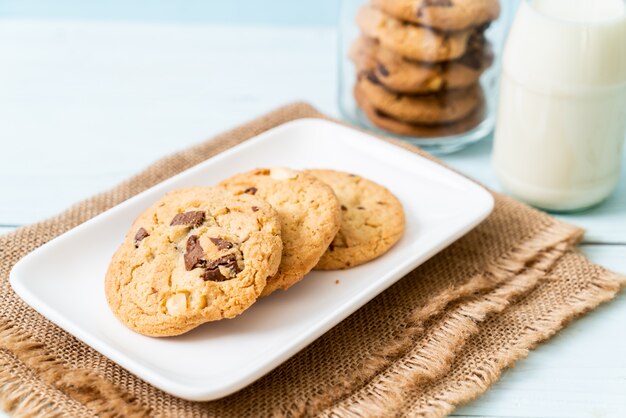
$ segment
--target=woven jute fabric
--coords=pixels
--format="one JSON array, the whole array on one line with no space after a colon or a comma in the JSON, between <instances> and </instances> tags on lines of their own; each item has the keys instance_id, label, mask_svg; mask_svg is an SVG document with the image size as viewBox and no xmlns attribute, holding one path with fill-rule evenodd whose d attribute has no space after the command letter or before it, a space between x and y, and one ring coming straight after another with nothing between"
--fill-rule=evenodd
<instances>
[{"instance_id":1,"label":"woven jute fabric","mask_svg":"<svg viewBox=\"0 0 626 418\"><path fill-rule=\"evenodd\" d=\"M21 257L60 234L149 187L274 126L302 117L324 117L307 104L292 104L199 145L159 161L118 187L74 206L54 218L15 231L0 238L0 274L2 298L0 309L0 394L3 408L16 416L231 417L300 416L416 416L437 417L447 415L459 405L477 397L498 379L501 373L575 317L614 297L626 283L626 279L591 263L574 251L583 231L496 193L494 212L473 231L405 277L277 369L250 386L227 398L210 402L190 402L168 395L145 383L69 335L32 310L15 295L8 283L9 270ZM421 150L395 140L381 138L412 152L427 156Z\"/></svg>"}]
</instances>

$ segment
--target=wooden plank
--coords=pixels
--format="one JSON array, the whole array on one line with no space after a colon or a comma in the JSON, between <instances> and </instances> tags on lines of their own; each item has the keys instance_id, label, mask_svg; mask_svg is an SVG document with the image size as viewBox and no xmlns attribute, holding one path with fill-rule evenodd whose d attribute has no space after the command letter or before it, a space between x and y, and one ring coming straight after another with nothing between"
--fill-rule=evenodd
<instances>
[{"instance_id":1,"label":"wooden plank","mask_svg":"<svg viewBox=\"0 0 626 418\"><path fill-rule=\"evenodd\" d=\"M540 417L622 417L626 408L626 329L623 322L626 315L626 292L622 292L614 301L601 307L569 325L556 336L530 353L527 359L520 361L516 367L505 372L501 380L481 398L457 411L458 415L483 416ZM626 246L586 245L580 248L591 260L626 275Z\"/></svg>"},{"instance_id":2,"label":"wooden plank","mask_svg":"<svg viewBox=\"0 0 626 418\"><path fill-rule=\"evenodd\" d=\"M7 233L17 228L16 226L12 226L0 225L0 235Z\"/></svg>"},{"instance_id":3,"label":"wooden plank","mask_svg":"<svg viewBox=\"0 0 626 418\"><path fill-rule=\"evenodd\" d=\"M2 193L0 197L0 223L26 224L54 214L75 202L112 186L157 159L286 103L304 99L335 114L336 61L334 54L336 39L333 29L264 28L103 23L51 22L18 22L7 20L0 22L0 136L2 144L0 155L0 174Z\"/></svg>"},{"instance_id":4,"label":"wooden plank","mask_svg":"<svg viewBox=\"0 0 626 418\"><path fill-rule=\"evenodd\" d=\"M72 0L58 1L53 5L47 0L3 0L0 4L0 15L14 18L24 18L41 17L47 19L76 19L106 21L130 21L198 24L219 24L225 22L233 24L258 25L316 25L333 26L337 20L338 8L337 0L317 0L313 7L300 1L286 0L274 0L270 3L248 0L222 1L186 0L183 7L168 0L135 0L131 2L124 0L109 0L105 2L78 1Z\"/></svg>"},{"instance_id":5,"label":"wooden plank","mask_svg":"<svg viewBox=\"0 0 626 418\"><path fill-rule=\"evenodd\" d=\"M0 26L0 85L5 86L0 97L0 136L3 140L3 151L0 155L0 178L12 179L2 185L3 193L0 197L0 223L29 223L56 213L75 202L112 186L156 159L287 102L302 99L309 101L331 115L337 115L336 96L336 50L335 33L332 29L252 28L61 22L14 22L6 19ZM585 213L561 217L589 229L586 241L623 243L626 239L626 169L618 192L606 203ZM489 163L491 142L486 141L457 154L443 158L453 166L492 187L499 188Z\"/></svg>"}]
</instances>

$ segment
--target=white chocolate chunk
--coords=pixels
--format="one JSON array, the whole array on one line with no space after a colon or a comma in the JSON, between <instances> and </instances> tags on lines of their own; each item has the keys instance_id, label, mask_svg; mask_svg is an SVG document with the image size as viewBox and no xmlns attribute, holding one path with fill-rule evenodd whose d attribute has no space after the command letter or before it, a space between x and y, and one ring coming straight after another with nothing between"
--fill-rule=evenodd
<instances>
[{"instance_id":1,"label":"white chocolate chunk","mask_svg":"<svg viewBox=\"0 0 626 418\"><path fill-rule=\"evenodd\" d=\"M294 170L288 168L282 167L275 167L270 169L270 177L276 180L284 180L296 178L298 172Z\"/></svg>"},{"instance_id":2,"label":"white chocolate chunk","mask_svg":"<svg viewBox=\"0 0 626 418\"><path fill-rule=\"evenodd\" d=\"M182 293L177 293L169 298L166 303L167 312L171 315L177 315L181 314L185 312L187 308L187 298L186 294Z\"/></svg>"}]
</instances>

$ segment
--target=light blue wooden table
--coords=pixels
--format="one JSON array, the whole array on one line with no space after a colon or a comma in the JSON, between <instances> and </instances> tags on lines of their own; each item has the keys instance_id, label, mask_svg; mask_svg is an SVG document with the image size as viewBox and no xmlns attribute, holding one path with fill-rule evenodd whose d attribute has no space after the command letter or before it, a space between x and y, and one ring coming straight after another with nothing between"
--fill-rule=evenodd
<instances>
[{"instance_id":1,"label":"light blue wooden table","mask_svg":"<svg viewBox=\"0 0 626 418\"><path fill-rule=\"evenodd\" d=\"M230 2L171 1L103 2L57 1L54 6L43 0L5 0L0 2L0 227L1 233L55 214L74 202L112 186L158 158L190 145L289 101L306 100L332 116L339 116L335 99L337 82L336 7L334 0L311 2L281 0L269 5L250 0ZM502 380L480 399L458 410L456 416L505 417L626 417L626 295L616 300L579 320L504 374ZM626 173L617 191L606 203L585 213L562 217L589 230L581 250L596 262L626 274ZM448 163L491 187L499 189L489 163L490 140L445 158Z\"/></svg>"}]
</instances>

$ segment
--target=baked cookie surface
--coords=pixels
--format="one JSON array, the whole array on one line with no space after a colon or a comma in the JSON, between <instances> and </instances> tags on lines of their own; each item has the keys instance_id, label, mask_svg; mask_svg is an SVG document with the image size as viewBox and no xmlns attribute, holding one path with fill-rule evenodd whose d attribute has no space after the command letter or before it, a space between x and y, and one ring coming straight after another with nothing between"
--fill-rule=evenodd
<instances>
[{"instance_id":1,"label":"baked cookie surface","mask_svg":"<svg viewBox=\"0 0 626 418\"><path fill-rule=\"evenodd\" d=\"M480 124L483 120L485 107L483 103L463 119L450 123L434 125L414 123L398 120L378 109L364 96L357 85L354 90L354 94L358 105L370 121L380 129L400 135L425 138L447 136L460 134L466 132Z\"/></svg>"},{"instance_id":2,"label":"baked cookie surface","mask_svg":"<svg viewBox=\"0 0 626 418\"><path fill-rule=\"evenodd\" d=\"M341 219L341 210L337 199L332 189L312 175L284 168L274 168L270 169L257 169L246 173L235 175L219 184L238 195L251 194L265 199L277 211L281 224L283 247L282 260L277 273L269 279L261 296L266 296L278 289L285 290L302 279L318 262L339 230Z\"/></svg>"},{"instance_id":3,"label":"baked cookie surface","mask_svg":"<svg viewBox=\"0 0 626 418\"><path fill-rule=\"evenodd\" d=\"M198 187L178 190L167 194L136 219L121 246L112 258L105 280L105 292L108 303L115 314L126 326L139 333L151 336L171 336L186 332L205 322L234 317L252 305L263 291L268 277L278 270L282 248L278 215L266 201L249 195L235 196L220 188Z\"/></svg>"},{"instance_id":4,"label":"baked cookie surface","mask_svg":"<svg viewBox=\"0 0 626 418\"><path fill-rule=\"evenodd\" d=\"M339 231L315 268L320 270L341 269L352 267L365 263L386 253L402 236L405 226L405 218L402 204L388 189L374 182L356 175L332 170L315 169L306 171L328 184L334 191L341 205L342 215L342 222Z\"/></svg>"},{"instance_id":5,"label":"baked cookie surface","mask_svg":"<svg viewBox=\"0 0 626 418\"><path fill-rule=\"evenodd\" d=\"M369 5L364 5L357 14L357 23L363 33L368 37L379 41L382 46L398 54L414 60L432 62L448 61L459 58L465 54L469 38L475 29L471 28L451 33L443 33L424 27L404 22L384 13Z\"/></svg>"},{"instance_id":6,"label":"baked cookie surface","mask_svg":"<svg viewBox=\"0 0 626 418\"><path fill-rule=\"evenodd\" d=\"M401 121L425 124L437 124L453 122L465 118L483 102L482 90L478 84L462 90L448 91L426 95L411 95L395 93L390 91L384 87L376 75L371 72L359 74L357 87L366 99L372 103L374 107Z\"/></svg>"},{"instance_id":7,"label":"baked cookie surface","mask_svg":"<svg viewBox=\"0 0 626 418\"><path fill-rule=\"evenodd\" d=\"M469 41L470 46L465 54L455 61L436 63L426 63L409 60L382 46L376 41L365 37L361 37L355 41L350 54L352 60L355 64L358 72L365 72L372 71L379 82L389 89L400 93L419 94L431 93L449 90L466 88L478 82L481 75L493 63L493 55L481 35L475 34Z\"/></svg>"},{"instance_id":8,"label":"baked cookie surface","mask_svg":"<svg viewBox=\"0 0 626 418\"><path fill-rule=\"evenodd\" d=\"M466 29L470 27L482 25L498 18L500 11L500 5L498 0L372 0L373 5L386 13L399 19L430 27L448 31L454 31Z\"/></svg>"}]
</instances>

